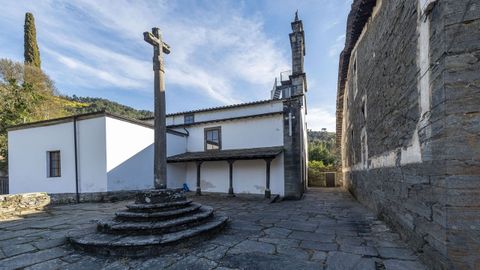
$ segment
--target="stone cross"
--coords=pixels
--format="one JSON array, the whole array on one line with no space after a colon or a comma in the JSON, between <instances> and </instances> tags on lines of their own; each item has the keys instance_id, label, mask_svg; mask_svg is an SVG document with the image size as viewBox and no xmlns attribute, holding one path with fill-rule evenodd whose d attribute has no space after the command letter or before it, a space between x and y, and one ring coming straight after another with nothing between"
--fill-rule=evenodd
<instances>
[{"instance_id":1,"label":"stone cross","mask_svg":"<svg viewBox=\"0 0 480 270\"><path fill-rule=\"evenodd\" d=\"M148 32L143 33L146 42L153 46L154 50L153 62L154 78L154 104L155 108L154 117L154 183L155 189L167 189L167 165L166 161L167 157L166 148L166 124L165 93L164 68L163 53L168 54L170 53L170 46L162 41L160 29L158 28L152 28L152 33Z\"/></svg>"}]
</instances>

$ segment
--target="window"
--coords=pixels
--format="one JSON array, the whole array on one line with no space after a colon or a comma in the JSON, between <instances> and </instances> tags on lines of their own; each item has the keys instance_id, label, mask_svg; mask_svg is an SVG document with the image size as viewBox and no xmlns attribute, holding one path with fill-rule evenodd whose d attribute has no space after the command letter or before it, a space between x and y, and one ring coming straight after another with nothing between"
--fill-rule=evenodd
<instances>
[{"instance_id":1,"label":"window","mask_svg":"<svg viewBox=\"0 0 480 270\"><path fill-rule=\"evenodd\" d=\"M47 163L48 173L48 177L60 177L61 175L61 164L60 151L50 151L48 152L47 153Z\"/></svg>"},{"instance_id":2,"label":"window","mask_svg":"<svg viewBox=\"0 0 480 270\"><path fill-rule=\"evenodd\" d=\"M212 128L206 128L205 131L205 150L220 150L221 148L221 128L219 127L216 127Z\"/></svg>"},{"instance_id":3,"label":"window","mask_svg":"<svg viewBox=\"0 0 480 270\"><path fill-rule=\"evenodd\" d=\"M184 124L189 124L194 123L194 114L188 114L184 115Z\"/></svg>"}]
</instances>

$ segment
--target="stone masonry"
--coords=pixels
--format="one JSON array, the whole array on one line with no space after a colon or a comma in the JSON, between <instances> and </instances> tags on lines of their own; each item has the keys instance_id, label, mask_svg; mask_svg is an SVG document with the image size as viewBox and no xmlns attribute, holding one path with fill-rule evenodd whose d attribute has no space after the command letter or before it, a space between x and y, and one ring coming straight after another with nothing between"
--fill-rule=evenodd
<instances>
[{"instance_id":1,"label":"stone masonry","mask_svg":"<svg viewBox=\"0 0 480 270\"><path fill-rule=\"evenodd\" d=\"M422 254L422 259L434 269L480 269L480 153L480 2L466 0L418 1L414 0L398 1L374 1L358 0L353 3L346 35L355 36L354 40L347 38L347 47L342 54L339 76L339 97L340 127L341 135L337 141L341 149L343 173L346 188L351 191L358 200L371 208L381 217L396 228L412 247Z\"/></svg>"},{"instance_id":2,"label":"stone masonry","mask_svg":"<svg viewBox=\"0 0 480 270\"><path fill-rule=\"evenodd\" d=\"M302 122L299 120L302 116L301 111L303 96L299 96L288 99L284 101L283 111L284 121L283 127L284 141L284 152L285 186L285 199L300 199L304 191L305 178L302 174L302 169L303 169L301 157L302 157L302 148L304 144L302 140L303 128ZM289 121L289 116L293 118L293 120ZM292 135L289 134L291 128L292 132ZM292 126L290 128L290 122Z\"/></svg>"},{"instance_id":3,"label":"stone masonry","mask_svg":"<svg viewBox=\"0 0 480 270\"><path fill-rule=\"evenodd\" d=\"M50 204L50 198L48 194L41 192L36 193L28 193L8 195L0 195L0 221L17 217L24 215L30 214L41 211Z\"/></svg>"}]
</instances>

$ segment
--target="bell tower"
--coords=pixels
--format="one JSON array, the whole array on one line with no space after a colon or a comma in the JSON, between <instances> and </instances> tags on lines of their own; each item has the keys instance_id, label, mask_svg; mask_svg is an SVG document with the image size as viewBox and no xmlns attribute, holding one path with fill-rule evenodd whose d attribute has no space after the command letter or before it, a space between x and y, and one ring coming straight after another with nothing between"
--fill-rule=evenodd
<instances>
[{"instance_id":1,"label":"bell tower","mask_svg":"<svg viewBox=\"0 0 480 270\"><path fill-rule=\"evenodd\" d=\"M296 11L294 21L291 23L292 33L289 34L292 53L292 75L289 77L292 83L291 96L302 95L307 91L306 82L306 76L304 70L305 43L305 38L302 20L299 20L298 15L298 10Z\"/></svg>"},{"instance_id":2,"label":"bell tower","mask_svg":"<svg viewBox=\"0 0 480 270\"><path fill-rule=\"evenodd\" d=\"M295 14L295 20L291 23L291 27L293 32L289 34L291 46L292 54L292 76L298 75L304 73L304 59L305 51L304 34L303 25L302 21L298 19L298 10Z\"/></svg>"}]
</instances>

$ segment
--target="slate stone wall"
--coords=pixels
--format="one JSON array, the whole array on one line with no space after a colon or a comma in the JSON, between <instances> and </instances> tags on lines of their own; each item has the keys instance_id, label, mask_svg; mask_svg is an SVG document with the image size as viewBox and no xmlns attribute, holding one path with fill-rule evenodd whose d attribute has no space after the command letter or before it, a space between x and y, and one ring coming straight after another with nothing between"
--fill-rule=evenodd
<instances>
[{"instance_id":1,"label":"slate stone wall","mask_svg":"<svg viewBox=\"0 0 480 270\"><path fill-rule=\"evenodd\" d=\"M149 190L130 190L126 191L119 191L101 192L79 193L80 203L87 202L113 202L125 200L131 200L135 198L139 194L145 192ZM51 198L51 205L60 204L65 204L76 203L77 201L76 193L58 193L54 194L49 194Z\"/></svg>"},{"instance_id":2,"label":"slate stone wall","mask_svg":"<svg viewBox=\"0 0 480 270\"><path fill-rule=\"evenodd\" d=\"M302 197L304 189L304 177L302 174L302 149L303 145L302 143L303 131L301 119L301 111L303 95L285 99L283 109L284 122L283 126L284 142L284 167L285 189L285 199L299 199ZM292 113L292 136L289 135L289 113Z\"/></svg>"},{"instance_id":3,"label":"slate stone wall","mask_svg":"<svg viewBox=\"0 0 480 270\"><path fill-rule=\"evenodd\" d=\"M440 50L436 53L444 64L443 80L444 84L442 94L438 94L438 99L445 101L437 104L444 112L444 131L432 141L432 148L437 150L433 153L440 159L445 160L446 174L435 179L434 185L445 192L446 196L445 208L446 212L447 236L447 255L458 268L480 269L480 2L476 0L466 0L462 1L448 0L441 3L438 10L444 23L443 35L444 41L442 55Z\"/></svg>"},{"instance_id":4,"label":"slate stone wall","mask_svg":"<svg viewBox=\"0 0 480 270\"><path fill-rule=\"evenodd\" d=\"M424 261L435 269L480 269L480 43L480 2L472 0L447 0L437 1L428 17L430 21L428 58L430 63L429 72L429 106L423 115L419 83L423 75L419 66L419 30L419 23L422 18L416 0L384 1L376 16L370 21L364 34L359 41L350 62L349 74L343 107L345 128L342 140L344 176L345 185L359 201L369 206L397 229L422 256ZM420 160L410 158L410 162L401 162L407 155L405 151L412 148L414 135L418 136Z\"/></svg>"}]
</instances>

